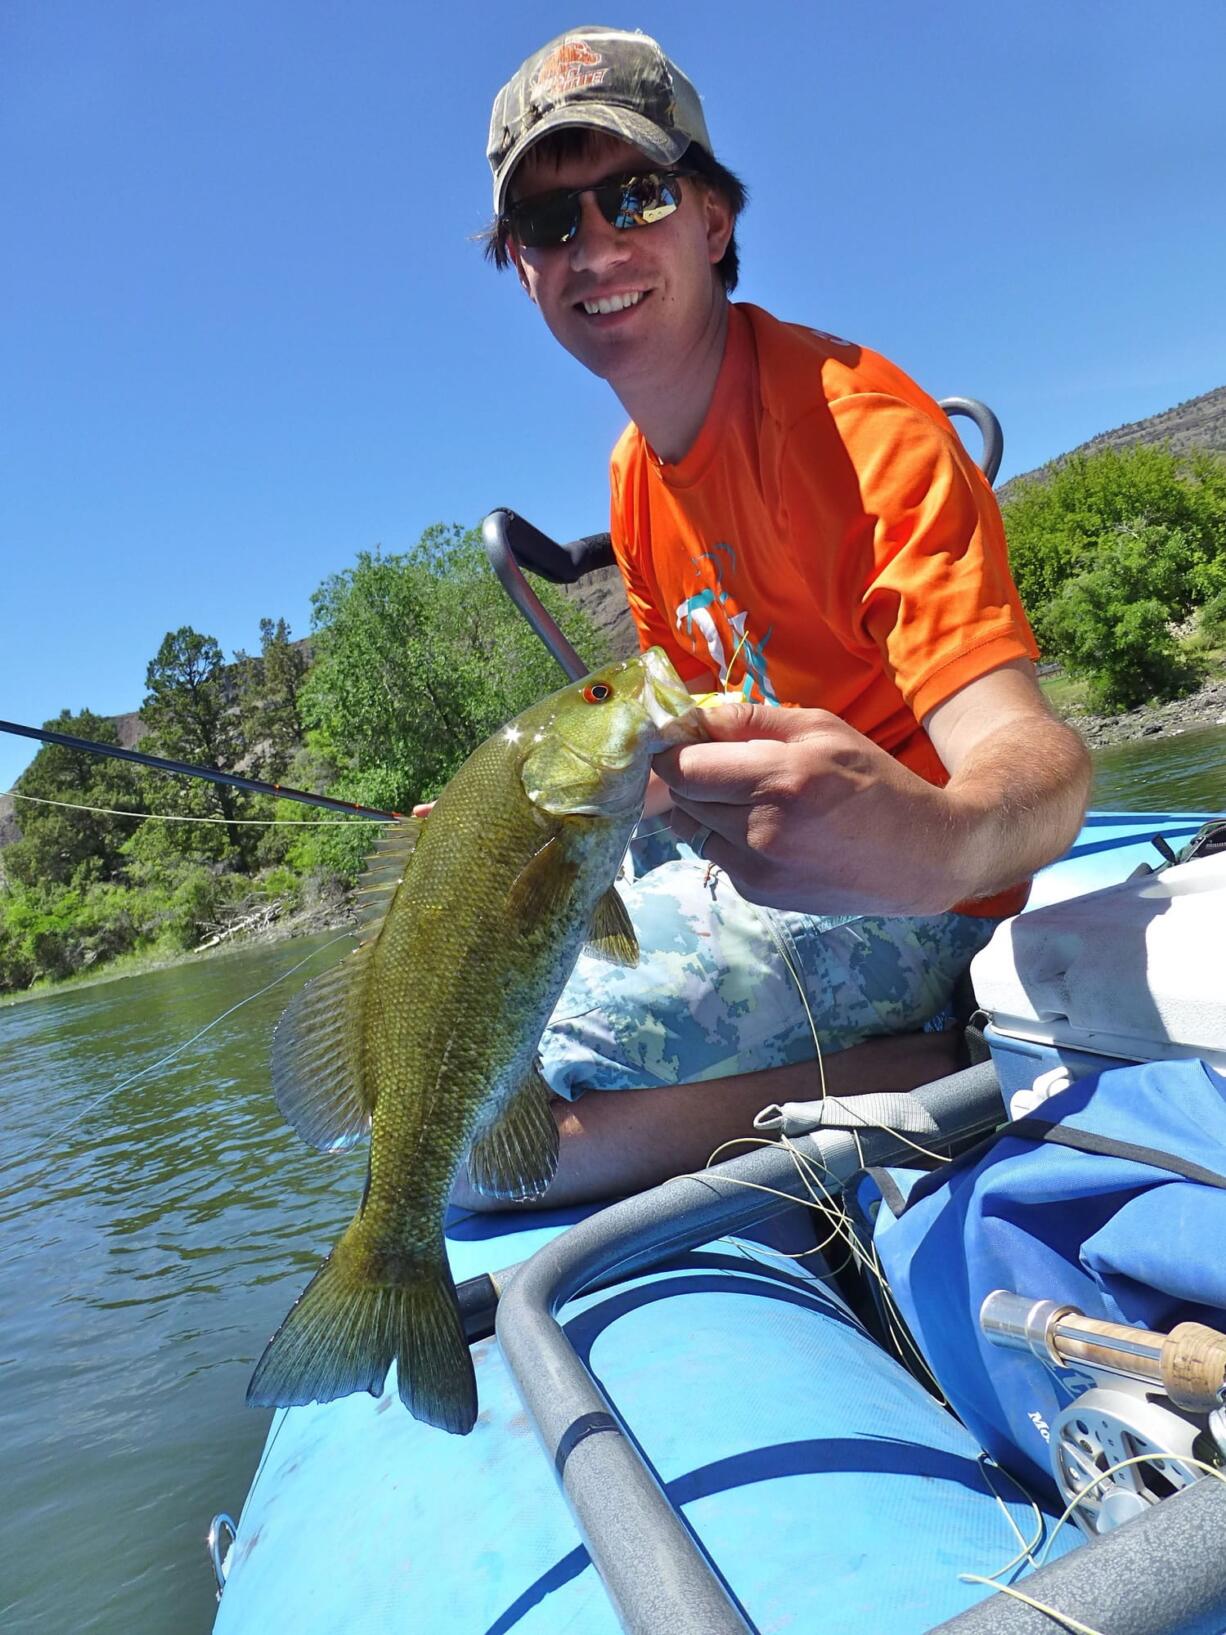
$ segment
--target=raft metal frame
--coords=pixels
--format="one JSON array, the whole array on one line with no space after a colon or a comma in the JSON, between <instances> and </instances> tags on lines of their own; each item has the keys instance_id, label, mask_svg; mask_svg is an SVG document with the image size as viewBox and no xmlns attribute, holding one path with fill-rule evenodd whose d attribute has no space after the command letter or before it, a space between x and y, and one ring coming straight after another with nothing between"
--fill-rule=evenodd
<instances>
[{"instance_id":1,"label":"raft metal frame","mask_svg":"<svg viewBox=\"0 0 1226 1635\"><path fill-rule=\"evenodd\" d=\"M568 1229L520 1266L501 1295L495 1322L499 1345L626 1635L745 1635L754 1627L613 1412L555 1316L563 1305L599 1282L623 1278L669 1257L779 1215L809 1196L793 1158L783 1147L769 1146L710 1169L684 1176L611 1206ZM1004 1114L993 1064L983 1063L913 1091L941 1129L935 1145L964 1144L994 1130ZM823 1183L833 1193L864 1167L904 1159L910 1149L904 1139L885 1130L823 1131L793 1142L822 1171ZM776 1198L742 1185L746 1181L787 1194Z\"/></svg>"},{"instance_id":2,"label":"raft metal frame","mask_svg":"<svg viewBox=\"0 0 1226 1635\"><path fill-rule=\"evenodd\" d=\"M1226 1627L1226 1483L1204 1477L1127 1522L1025 1577L1019 1586L1028 1597L1053 1610L1054 1617L1004 1594L995 1594L935 1628L928 1635L1053 1635L1053 1630L1067 1628L1065 1616L1112 1635L1220 1635Z\"/></svg>"},{"instance_id":3,"label":"raft metal frame","mask_svg":"<svg viewBox=\"0 0 1226 1635\"><path fill-rule=\"evenodd\" d=\"M626 1635L753 1635L754 1626L681 1514L677 1511L566 1335L556 1315L567 1302L598 1285L618 1281L682 1252L769 1220L804 1200L808 1192L790 1153L774 1145L677 1179L611 1206L568 1229L515 1270L498 1303L496 1329L499 1345L590 1555ZM1023 1586L1028 1597L1118 1635L1220 1635L1226 1622L1226 1484L1205 1478L1117 1529L1027 1576ZM936 1146L961 1147L998 1128L1004 1111L993 1063L987 1061L912 1091L940 1128ZM822 1131L792 1143L823 1171L823 1183L836 1194L863 1168L905 1159L909 1150L904 1139L886 1130ZM1052 1618L1004 1594L996 1594L929 1632L942 1635L1051 1635ZM785 1193L782 1199L743 1186L746 1181Z\"/></svg>"}]
</instances>

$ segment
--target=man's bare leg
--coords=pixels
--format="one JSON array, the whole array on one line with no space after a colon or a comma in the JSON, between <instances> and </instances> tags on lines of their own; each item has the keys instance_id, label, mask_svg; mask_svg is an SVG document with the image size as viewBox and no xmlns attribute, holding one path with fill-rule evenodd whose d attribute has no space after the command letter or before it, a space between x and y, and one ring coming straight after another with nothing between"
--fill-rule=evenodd
<instances>
[{"instance_id":1,"label":"man's bare leg","mask_svg":"<svg viewBox=\"0 0 1226 1635\"><path fill-rule=\"evenodd\" d=\"M685 1085L587 1094L577 1102L557 1101L551 1106L560 1134L559 1165L543 1205L559 1206L630 1195L676 1175L704 1167L712 1154L724 1142L756 1134L751 1124L756 1113L773 1102L817 1099L821 1092L817 1064L810 1061ZM960 1034L954 1033L917 1033L874 1039L824 1058L827 1090L840 1096L913 1088L961 1067ZM462 1176L452 1196L455 1204L478 1212L514 1207L474 1192Z\"/></svg>"}]
</instances>

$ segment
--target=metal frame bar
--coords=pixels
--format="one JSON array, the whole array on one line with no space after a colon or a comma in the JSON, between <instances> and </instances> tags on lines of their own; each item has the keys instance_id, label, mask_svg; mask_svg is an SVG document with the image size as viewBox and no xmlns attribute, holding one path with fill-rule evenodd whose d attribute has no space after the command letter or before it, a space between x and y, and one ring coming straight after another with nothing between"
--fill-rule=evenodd
<instances>
[{"instance_id":1,"label":"metal frame bar","mask_svg":"<svg viewBox=\"0 0 1226 1635\"><path fill-rule=\"evenodd\" d=\"M936 1627L929 1635L1049 1635L1066 1626L1063 1614L1111 1635L1219 1635L1226 1627L1226 1484L1209 1476L1159 1502L1143 1514L1027 1576L1019 1586L1028 1597L1054 1610L1055 1618L1000 1592Z\"/></svg>"},{"instance_id":2,"label":"metal frame bar","mask_svg":"<svg viewBox=\"0 0 1226 1635\"><path fill-rule=\"evenodd\" d=\"M517 1269L499 1302L496 1325L499 1344L622 1627L630 1635L742 1635L754 1628L682 1516L678 1514L572 1346L555 1315L566 1302L599 1283L617 1280L720 1236L748 1228L787 1210L805 1191L790 1155L772 1146L625 1200L570 1228ZM1216 1635L1226 1627L1226 1485L1208 1478L1178 1493L1127 1524L1027 1576L1025 1594L1115 1635ZM990 1061L922 1087L912 1093L932 1115L946 1144L970 1142L998 1126L1002 1113L999 1085ZM825 1184L835 1192L865 1165L890 1163L908 1155L903 1141L888 1131L825 1131L794 1143L823 1168ZM1050 1635L1051 1618L1011 1597L998 1593L937 1627L941 1635ZM740 1186L750 1180L790 1195L783 1200Z\"/></svg>"},{"instance_id":3,"label":"metal frame bar","mask_svg":"<svg viewBox=\"0 0 1226 1635\"><path fill-rule=\"evenodd\" d=\"M482 538L491 565L508 596L563 669L570 681L578 680L589 672L590 666L583 661L544 606L524 575L513 549L510 537L518 520L516 514L503 508L488 513L482 524Z\"/></svg>"},{"instance_id":4,"label":"metal frame bar","mask_svg":"<svg viewBox=\"0 0 1226 1635\"><path fill-rule=\"evenodd\" d=\"M621 1278L670 1256L777 1215L807 1194L789 1153L767 1146L731 1162L675 1181L619 1203L572 1227L520 1266L500 1298L495 1329L501 1350L625 1632L641 1635L744 1635L752 1626L686 1524L674 1508L570 1343L555 1314L566 1302L603 1279ZM914 1091L949 1142L972 1140L998 1126L1004 1113L995 1069L987 1062ZM826 1131L797 1140L796 1145L822 1167L824 1184L834 1191L864 1166L900 1160L910 1150L902 1139L885 1131ZM779 1189L789 1197L780 1200L737 1184L745 1179Z\"/></svg>"}]
</instances>

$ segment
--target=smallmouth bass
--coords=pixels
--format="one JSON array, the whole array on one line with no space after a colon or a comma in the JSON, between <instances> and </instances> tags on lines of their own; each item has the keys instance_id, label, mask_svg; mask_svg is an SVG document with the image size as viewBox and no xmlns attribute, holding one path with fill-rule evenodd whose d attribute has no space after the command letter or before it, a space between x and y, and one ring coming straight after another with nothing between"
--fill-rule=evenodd
<instances>
[{"instance_id":1,"label":"smallmouth bass","mask_svg":"<svg viewBox=\"0 0 1226 1635\"><path fill-rule=\"evenodd\" d=\"M458 1434L471 1431L477 1412L475 1379L446 1256L442 1223L454 1182L466 1161L471 1185L489 1196L515 1201L543 1196L556 1168L559 1137L534 1060L538 1041L584 943L618 963L635 964L638 943L613 881L642 808L652 755L665 747L706 737L700 713L661 649L655 649L570 684L523 713L478 748L448 783L427 820L411 820L382 838L363 886L375 932L351 956L304 987L288 1008L273 1037L273 1081L279 1107L299 1135L326 1151L350 1146L370 1128L370 1166L358 1212L260 1357L246 1396L252 1404L277 1406L328 1401L362 1389L378 1396L394 1360L401 1401L417 1418Z\"/></svg>"}]
</instances>

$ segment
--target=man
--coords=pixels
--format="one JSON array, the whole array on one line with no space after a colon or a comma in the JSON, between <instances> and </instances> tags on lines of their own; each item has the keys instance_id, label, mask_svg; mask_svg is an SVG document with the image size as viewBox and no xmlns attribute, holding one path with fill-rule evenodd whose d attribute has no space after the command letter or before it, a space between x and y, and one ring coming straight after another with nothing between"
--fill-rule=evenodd
<instances>
[{"instance_id":1,"label":"man","mask_svg":"<svg viewBox=\"0 0 1226 1635\"><path fill-rule=\"evenodd\" d=\"M728 300L737 275L736 218L746 199L740 182L716 160L697 92L651 38L614 29L579 28L529 57L494 102L488 153L495 183L490 258L513 268L556 340L613 389L632 421L612 456L612 539L643 646L661 644L694 691L727 690L743 701L711 712L712 742L661 755L648 805L689 849L662 852L659 834L634 849L637 878L627 892L644 957L632 972L583 958L541 1043L542 1072L557 1095L564 1154L551 1198L559 1202L631 1190L702 1162L721 1139L746 1133L757 1107L819 1093L816 1054L841 1091L918 1082L928 1075L888 1049L867 1075L848 1070L866 1039L918 1029L947 1003L957 978L1003 916L1021 907L1030 873L1065 850L1079 828L1089 783L1088 756L1076 736L1049 713L1033 675L1034 643L1008 572L995 498L934 403L898 369L865 349Z\"/></svg>"}]
</instances>

